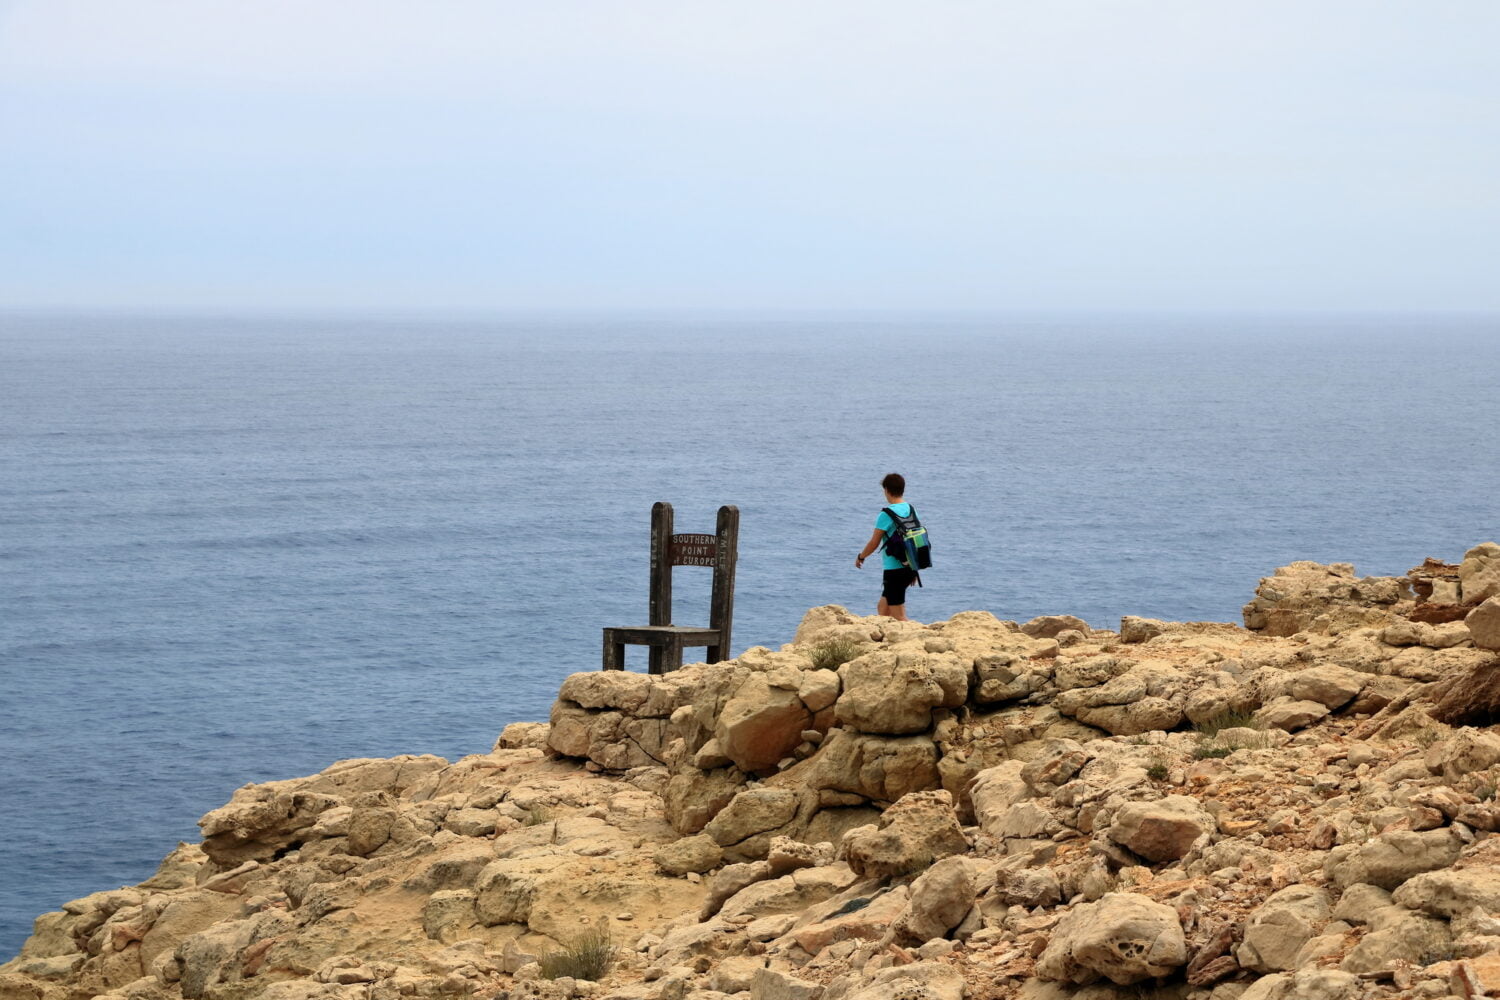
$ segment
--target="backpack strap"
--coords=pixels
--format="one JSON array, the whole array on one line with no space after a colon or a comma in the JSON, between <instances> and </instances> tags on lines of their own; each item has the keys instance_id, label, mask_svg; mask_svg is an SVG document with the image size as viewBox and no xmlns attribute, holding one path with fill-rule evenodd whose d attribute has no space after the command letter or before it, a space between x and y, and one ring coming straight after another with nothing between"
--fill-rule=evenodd
<instances>
[{"instance_id":1,"label":"backpack strap","mask_svg":"<svg viewBox=\"0 0 1500 1000\"><path fill-rule=\"evenodd\" d=\"M882 508L882 513L888 515L892 521L892 529L885 534L888 539L892 533L903 527L903 519L898 515L894 511L890 506Z\"/></svg>"}]
</instances>

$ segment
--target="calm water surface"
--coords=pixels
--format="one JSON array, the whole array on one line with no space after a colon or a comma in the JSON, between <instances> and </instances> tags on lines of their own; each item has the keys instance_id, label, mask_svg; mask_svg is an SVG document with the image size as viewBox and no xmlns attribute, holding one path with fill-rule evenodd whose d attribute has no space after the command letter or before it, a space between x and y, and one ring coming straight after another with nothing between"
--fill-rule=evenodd
<instances>
[{"instance_id":1,"label":"calm water surface","mask_svg":"<svg viewBox=\"0 0 1500 1000\"><path fill-rule=\"evenodd\" d=\"M1067 611L1108 627L1122 614L1234 621L1260 576L1293 559L1352 560L1362 573L1394 573L1500 535L1500 324L1477 320L785 321L443 322L0 317L0 958L17 951L35 915L85 893L142 880L178 839L197 839L195 820L244 783L316 772L338 758L430 751L450 758L488 750L504 723L543 718L564 675L598 666L600 626L645 622L648 508L658 498L676 504L678 531L710 531L718 504L738 503L743 519L735 646L783 643L807 607L831 602L871 611L879 575L851 566L880 506L879 477L899 469L934 540L936 565L908 607L922 621L977 607L1014 620ZM706 616L709 571L678 571L678 620Z\"/></svg>"}]
</instances>

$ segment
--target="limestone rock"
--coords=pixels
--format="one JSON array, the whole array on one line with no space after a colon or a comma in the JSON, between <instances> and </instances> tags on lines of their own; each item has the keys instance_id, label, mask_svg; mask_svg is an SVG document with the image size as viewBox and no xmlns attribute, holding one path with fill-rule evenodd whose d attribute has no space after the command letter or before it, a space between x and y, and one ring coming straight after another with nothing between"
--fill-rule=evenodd
<instances>
[{"instance_id":1,"label":"limestone rock","mask_svg":"<svg viewBox=\"0 0 1500 1000\"><path fill-rule=\"evenodd\" d=\"M1425 760L1429 770L1436 774L1441 774L1445 781L1451 784L1468 773L1486 770L1500 763L1500 736L1489 731L1465 727L1457 731L1453 737L1431 747Z\"/></svg>"},{"instance_id":2,"label":"limestone rock","mask_svg":"<svg viewBox=\"0 0 1500 1000\"><path fill-rule=\"evenodd\" d=\"M1460 590L1463 602L1472 604L1500 596L1500 544L1487 542L1476 546L1466 552L1459 569Z\"/></svg>"},{"instance_id":3,"label":"limestone rock","mask_svg":"<svg viewBox=\"0 0 1500 1000\"><path fill-rule=\"evenodd\" d=\"M903 735L923 732L931 726L931 710L940 707L958 707L967 700L971 668L953 654L932 654L878 650L859 657L841 666L838 671L842 691L835 705L836 718L846 726L859 732L888 735Z\"/></svg>"},{"instance_id":4,"label":"limestone rock","mask_svg":"<svg viewBox=\"0 0 1500 1000\"><path fill-rule=\"evenodd\" d=\"M867 985L848 995L847 1000L964 1000L966 989L962 974L951 966L937 962L918 962L910 964L894 966L877 972Z\"/></svg>"},{"instance_id":5,"label":"limestone rock","mask_svg":"<svg viewBox=\"0 0 1500 1000\"><path fill-rule=\"evenodd\" d=\"M1255 982L1239 996L1238 1000L1358 1000L1363 994L1363 983L1357 976L1347 972L1317 968L1306 968L1293 973L1283 973L1265 976Z\"/></svg>"},{"instance_id":6,"label":"limestone rock","mask_svg":"<svg viewBox=\"0 0 1500 1000\"><path fill-rule=\"evenodd\" d=\"M707 834L700 834L677 840L658 848L653 857L660 870L669 876L680 876L690 872L702 873L718 866L723 861L723 850L713 837Z\"/></svg>"},{"instance_id":7,"label":"limestone rock","mask_svg":"<svg viewBox=\"0 0 1500 1000\"><path fill-rule=\"evenodd\" d=\"M886 737L856 733L842 728L833 730L813 760L806 778L809 787L847 792L875 801L893 802L913 792L935 789L941 784L936 746L928 736Z\"/></svg>"},{"instance_id":8,"label":"limestone rock","mask_svg":"<svg viewBox=\"0 0 1500 1000\"><path fill-rule=\"evenodd\" d=\"M1319 888L1300 884L1290 886L1275 893L1251 913L1246 925L1242 942L1234 954L1241 967L1262 973L1294 970L1299 951L1316 935L1330 917L1330 906L1327 893Z\"/></svg>"},{"instance_id":9,"label":"limestone rock","mask_svg":"<svg viewBox=\"0 0 1500 1000\"><path fill-rule=\"evenodd\" d=\"M841 690L838 673L827 669L809 670L802 674L797 693L808 710L815 713L819 712L835 703Z\"/></svg>"},{"instance_id":10,"label":"limestone rock","mask_svg":"<svg viewBox=\"0 0 1500 1000\"><path fill-rule=\"evenodd\" d=\"M1035 967L1040 978L1082 985L1106 978L1118 985L1129 985L1168 974L1187 963L1186 941L1175 909L1133 893L1107 893L1097 902L1080 904L1061 918Z\"/></svg>"},{"instance_id":11,"label":"limestone rock","mask_svg":"<svg viewBox=\"0 0 1500 1000\"><path fill-rule=\"evenodd\" d=\"M961 857L948 857L938 861L918 877L911 885L908 909L896 923L897 934L918 944L945 936L961 922L974 904L975 888L971 861Z\"/></svg>"},{"instance_id":12,"label":"limestone rock","mask_svg":"<svg viewBox=\"0 0 1500 1000\"><path fill-rule=\"evenodd\" d=\"M671 778L663 796L666 819L680 835L698 834L726 806L730 803L743 787L742 781L723 769L706 772L680 773Z\"/></svg>"},{"instance_id":13,"label":"limestone rock","mask_svg":"<svg viewBox=\"0 0 1500 1000\"><path fill-rule=\"evenodd\" d=\"M1422 966L1448 958L1451 950L1452 936L1446 921L1398 909L1394 918L1373 927L1345 957L1339 966L1342 970L1357 974L1366 974L1395 968L1398 962Z\"/></svg>"},{"instance_id":14,"label":"limestone rock","mask_svg":"<svg viewBox=\"0 0 1500 1000\"><path fill-rule=\"evenodd\" d=\"M1428 831L1395 831L1384 833L1341 856L1335 854L1325 864L1325 873L1332 882L1341 888L1357 883L1368 883L1391 891L1415 875L1448 867L1458 858L1461 842L1447 829L1441 828Z\"/></svg>"},{"instance_id":15,"label":"limestone rock","mask_svg":"<svg viewBox=\"0 0 1500 1000\"><path fill-rule=\"evenodd\" d=\"M563 681L558 697L575 703L586 709L616 709L632 714L638 713L649 697L652 681L649 675L620 670L595 670L571 674Z\"/></svg>"},{"instance_id":16,"label":"limestone rock","mask_svg":"<svg viewBox=\"0 0 1500 1000\"><path fill-rule=\"evenodd\" d=\"M848 832L841 846L841 852L855 873L868 878L887 878L922 870L938 859L967 851L968 843L959 824L950 793L941 790L908 794L887 809L875 827L864 827Z\"/></svg>"},{"instance_id":17,"label":"limestone rock","mask_svg":"<svg viewBox=\"0 0 1500 1000\"><path fill-rule=\"evenodd\" d=\"M1120 635L1121 643L1140 643L1163 634L1165 630L1164 623L1158 620L1125 615L1121 620Z\"/></svg>"},{"instance_id":18,"label":"limestone rock","mask_svg":"<svg viewBox=\"0 0 1500 1000\"><path fill-rule=\"evenodd\" d=\"M1351 702L1363 689L1369 679L1369 675L1344 667L1331 664L1323 664L1300 671L1292 676L1290 684L1290 695L1294 700L1315 702L1331 710L1336 711Z\"/></svg>"},{"instance_id":19,"label":"limestone rock","mask_svg":"<svg viewBox=\"0 0 1500 1000\"><path fill-rule=\"evenodd\" d=\"M1048 615L1035 618L1021 625L1020 630L1027 635L1036 638L1055 638L1062 632L1068 630L1078 631L1084 638L1093 633L1089 626L1081 619L1071 615Z\"/></svg>"},{"instance_id":20,"label":"limestone rock","mask_svg":"<svg viewBox=\"0 0 1500 1000\"><path fill-rule=\"evenodd\" d=\"M1356 578L1353 565L1346 563L1321 564L1308 561L1300 561L1278 568L1272 577L1262 579L1253 600L1243 608L1245 628L1275 636L1289 636L1305 629L1324 613L1370 608L1383 609L1411 596L1410 583L1405 577Z\"/></svg>"},{"instance_id":21,"label":"limestone rock","mask_svg":"<svg viewBox=\"0 0 1500 1000\"><path fill-rule=\"evenodd\" d=\"M974 779L970 789L970 796L979 825L993 836L1000 836L1000 829L1011 806L1020 801L1031 796L1031 790L1021 776L1026 764L1018 760L1008 760L994 767L980 771Z\"/></svg>"},{"instance_id":22,"label":"limestone rock","mask_svg":"<svg viewBox=\"0 0 1500 1000\"><path fill-rule=\"evenodd\" d=\"M1500 651L1500 597L1490 597L1466 616L1464 623L1470 634L1475 647L1487 650Z\"/></svg>"},{"instance_id":23,"label":"limestone rock","mask_svg":"<svg viewBox=\"0 0 1500 1000\"><path fill-rule=\"evenodd\" d=\"M729 848L756 835L781 828L791 821L796 813L798 801L795 793L787 789L760 786L744 789L706 825L704 832L723 848Z\"/></svg>"},{"instance_id":24,"label":"limestone rock","mask_svg":"<svg viewBox=\"0 0 1500 1000\"><path fill-rule=\"evenodd\" d=\"M1128 803L1118 811L1108 833L1110 839L1152 862L1176 861L1186 855L1196 842L1216 829L1215 821L1194 797L1171 795L1162 799Z\"/></svg>"},{"instance_id":25,"label":"limestone rock","mask_svg":"<svg viewBox=\"0 0 1500 1000\"><path fill-rule=\"evenodd\" d=\"M785 690L771 687L763 674L751 674L741 684L722 709L715 730L715 737L723 754L745 772L772 771L802 740L801 733L812 723L812 715L794 690Z\"/></svg>"},{"instance_id":26,"label":"limestone rock","mask_svg":"<svg viewBox=\"0 0 1500 1000\"><path fill-rule=\"evenodd\" d=\"M1269 729L1278 729L1289 732L1305 728L1327 716L1330 712L1327 706L1316 701L1306 700L1297 700L1285 696L1274 700L1256 712L1254 718L1259 725Z\"/></svg>"},{"instance_id":27,"label":"limestone rock","mask_svg":"<svg viewBox=\"0 0 1500 1000\"><path fill-rule=\"evenodd\" d=\"M756 971L751 984L750 1000L819 1000L823 992L823 986L794 976L789 973L769 968L761 968Z\"/></svg>"},{"instance_id":28,"label":"limestone rock","mask_svg":"<svg viewBox=\"0 0 1500 1000\"><path fill-rule=\"evenodd\" d=\"M1439 870L1415 875L1396 889L1391 898L1397 905L1431 915L1452 919L1468 913L1477 907L1488 913L1500 913L1500 866L1468 867L1462 870Z\"/></svg>"}]
</instances>

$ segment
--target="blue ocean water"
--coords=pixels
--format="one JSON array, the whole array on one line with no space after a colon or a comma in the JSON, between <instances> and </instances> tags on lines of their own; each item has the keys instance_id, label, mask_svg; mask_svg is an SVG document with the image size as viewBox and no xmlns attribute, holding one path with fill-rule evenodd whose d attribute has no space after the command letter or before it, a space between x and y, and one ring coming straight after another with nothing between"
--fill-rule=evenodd
<instances>
[{"instance_id":1,"label":"blue ocean water","mask_svg":"<svg viewBox=\"0 0 1500 1000\"><path fill-rule=\"evenodd\" d=\"M1352 560L1363 573L1401 573L1429 554L1454 559L1473 543L1500 537L1500 322L1474 319L759 319L429 321L19 316L0 316L0 957L17 951L35 915L88 892L138 881L239 784L314 772L343 757L485 752L506 722L544 718L562 677L598 665L600 626L645 622L649 505L661 498L676 504L678 531L710 531L718 504L738 503L743 519L734 647L787 642L806 607L832 602L871 612L879 574L851 565L881 503L880 476L897 469L932 536L936 564L908 608L921 621L976 607L1013 619L1066 611L1108 627L1122 614L1234 621L1260 576L1293 559ZM706 617L708 571L679 570L677 621Z\"/></svg>"}]
</instances>

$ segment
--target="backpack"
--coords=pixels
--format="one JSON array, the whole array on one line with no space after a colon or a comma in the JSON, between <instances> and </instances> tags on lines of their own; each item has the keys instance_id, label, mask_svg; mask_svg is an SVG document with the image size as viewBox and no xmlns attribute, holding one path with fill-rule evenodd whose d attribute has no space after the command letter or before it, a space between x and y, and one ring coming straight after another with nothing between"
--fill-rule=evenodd
<instances>
[{"instance_id":1,"label":"backpack","mask_svg":"<svg viewBox=\"0 0 1500 1000\"><path fill-rule=\"evenodd\" d=\"M931 548L926 529L922 526L913 506L910 514L904 518L889 507L885 507L881 511L892 519L894 526L887 536L884 546L886 554L901 561L905 567L915 570L927 569L932 565Z\"/></svg>"}]
</instances>

